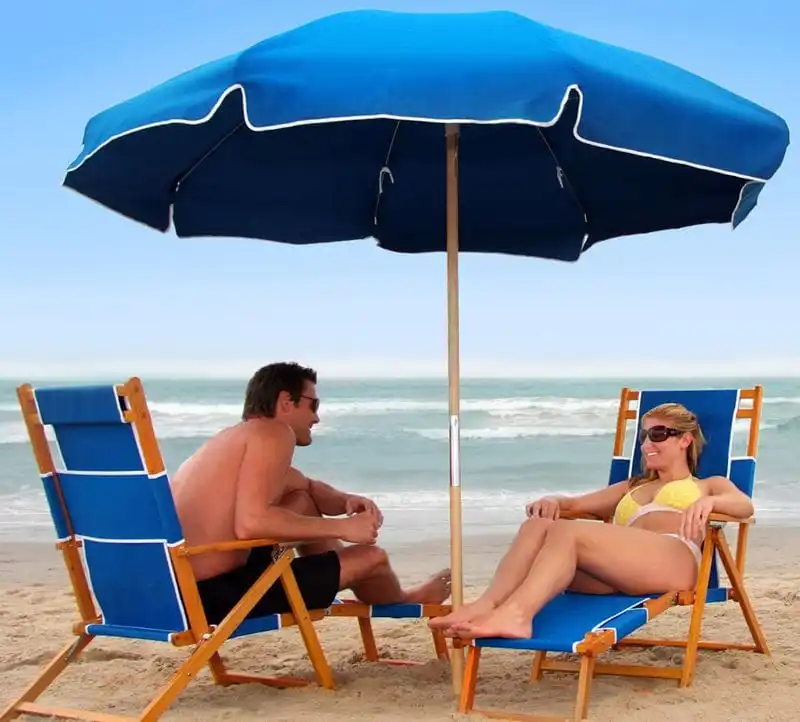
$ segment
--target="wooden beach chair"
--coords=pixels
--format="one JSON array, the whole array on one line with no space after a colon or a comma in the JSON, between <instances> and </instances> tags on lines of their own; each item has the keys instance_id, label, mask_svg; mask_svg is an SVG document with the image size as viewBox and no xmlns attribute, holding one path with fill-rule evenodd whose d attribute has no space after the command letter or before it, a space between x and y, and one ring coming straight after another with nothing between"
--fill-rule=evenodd
<instances>
[{"instance_id":1,"label":"wooden beach chair","mask_svg":"<svg viewBox=\"0 0 800 722\"><path fill-rule=\"evenodd\" d=\"M621 595L595 596L567 592L554 598L534 619L532 640L481 639L470 642L458 711L500 718L527 720L585 719L588 715L591 685L595 675L616 675L677 680L682 688L692 684L699 650L747 650L769 655L768 644L748 595L743 580L749 527L755 519L738 519L713 513L708 522L696 589L646 597ZM753 492L763 391L761 386L745 389L669 391L639 391L622 389L609 483L627 479L640 468L640 450L634 439L631 452L624 457L626 433L631 425L637 433L641 414L664 402L679 402L697 414L708 443L701 456L697 476L725 475L751 497ZM474 709L481 651L486 648L534 651L531 681L539 681L545 671L578 672L577 702L571 719ZM752 638L752 644L701 640L701 628L706 604L730 601L739 604ZM660 647L682 648L684 652L681 666L635 665L598 661L601 654L620 647ZM654 618L678 604L692 607L687 635L680 639L654 639L630 636ZM739 419L748 426L746 456L732 457L734 426ZM739 527L735 557L723 530L729 523ZM731 587L720 585L718 563L723 565ZM549 653L561 653L578 659L550 659Z\"/></svg>"},{"instance_id":2,"label":"wooden beach chair","mask_svg":"<svg viewBox=\"0 0 800 722\"><path fill-rule=\"evenodd\" d=\"M308 685L308 680L289 677L271 678L227 671L218 650L227 639L298 625L319 685L330 690L334 687L332 675L312 622L325 617L325 610L307 611L290 565L295 551L278 546L274 561L222 622L214 627L207 624L189 557L210 550L234 550L274 544L271 540L237 541L191 548L184 541L141 383L136 377L120 385L41 388L20 386L18 395L64 558L81 617L72 630L76 638L57 654L32 684L0 716L1 722L23 715L114 722L130 719L148 722L158 719L197 675L207 666L215 683L225 685L251 682L280 687ZM127 717L37 703L37 699L97 636L163 642L191 649L190 655L138 716ZM283 584L293 613L246 619L259 598L275 583ZM44 428L51 426L63 468L56 468Z\"/></svg>"}]
</instances>

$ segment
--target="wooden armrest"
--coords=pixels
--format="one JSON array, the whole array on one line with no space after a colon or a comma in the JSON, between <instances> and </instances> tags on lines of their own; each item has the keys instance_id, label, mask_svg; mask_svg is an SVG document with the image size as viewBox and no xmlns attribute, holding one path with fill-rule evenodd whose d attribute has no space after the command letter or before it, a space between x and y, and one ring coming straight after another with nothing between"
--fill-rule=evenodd
<instances>
[{"instance_id":1,"label":"wooden armrest","mask_svg":"<svg viewBox=\"0 0 800 722\"><path fill-rule=\"evenodd\" d=\"M194 556L213 551L231 551L249 549L257 547L277 545L281 544L288 546L284 543L269 539L254 539L250 540L234 540L193 546L185 548L184 553L187 556Z\"/></svg>"},{"instance_id":2,"label":"wooden armrest","mask_svg":"<svg viewBox=\"0 0 800 722\"><path fill-rule=\"evenodd\" d=\"M711 513L708 518L708 522L726 522L742 524L755 524L755 517L739 518L718 513Z\"/></svg>"}]
</instances>

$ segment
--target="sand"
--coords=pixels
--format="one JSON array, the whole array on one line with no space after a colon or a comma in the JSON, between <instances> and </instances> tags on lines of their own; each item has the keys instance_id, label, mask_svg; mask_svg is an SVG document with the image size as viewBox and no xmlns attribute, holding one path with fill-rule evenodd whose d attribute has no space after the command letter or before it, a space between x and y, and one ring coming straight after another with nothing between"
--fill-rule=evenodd
<instances>
[{"instance_id":1,"label":"sand","mask_svg":"<svg viewBox=\"0 0 800 722\"><path fill-rule=\"evenodd\" d=\"M640 722L651 720L797 720L800 712L800 528L756 527L751 535L747 578L751 596L771 647L772 657L745 652L701 652L693 687L681 690L674 681L598 677L594 684L589 719ZM284 691L252 685L223 688L214 686L206 672L194 681L162 718L177 722L225 720L306 720L340 722L346 720L449 720L455 716L448 664L434 660L424 621L378 620L374 622L381 651L392 656L420 660L420 667L393 667L365 662L361 659L357 622L350 619L326 619L317 626L339 689L329 692L312 687ZM76 614L60 557L51 544L0 543L0 674L0 709L10 702L68 640ZM163 644L96 640L42 700L70 707L83 707L135 716L187 653ZM575 676L549 673L538 684L528 682L531 653L491 650L484 653L478 690L478 705L570 716L576 688ZM296 628L231 642L222 649L231 667L250 671L311 676ZM448 563L446 543L396 545L388 549L403 580L413 582ZM467 598L471 598L486 581L509 540L507 535L468 539L465 544ZM736 603L710 606L704 622L704 637L748 642L748 632ZM647 636L680 636L688 626L687 610L670 610L651 624ZM662 649L640 652L609 652L617 658L639 661L680 659L680 653Z\"/></svg>"}]
</instances>

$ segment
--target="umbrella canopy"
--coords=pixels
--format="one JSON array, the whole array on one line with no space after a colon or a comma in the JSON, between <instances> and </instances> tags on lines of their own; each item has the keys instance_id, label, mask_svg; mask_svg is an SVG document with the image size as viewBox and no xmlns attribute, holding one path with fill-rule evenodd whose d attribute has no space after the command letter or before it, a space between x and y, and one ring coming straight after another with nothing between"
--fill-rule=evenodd
<instances>
[{"instance_id":1,"label":"umbrella canopy","mask_svg":"<svg viewBox=\"0 0 800 722\"><path fill-rule=\"evenodd\" d=\"M302 244L374 237L386 249L403 252L445 251L446 207L443 123L459 123L460 249L574 260L592 244L613 237L712 222L740 222L752 209L763 186L781 164L789 139L784 120L755 104L668 63L543 25L515 13L429 14L353 11L322 18L190 71L97 115L87 124L83 150L66 173L65 185L125 215L164 232L173 224L178 236L239 236Z\"/></svg>"}]
</instances>

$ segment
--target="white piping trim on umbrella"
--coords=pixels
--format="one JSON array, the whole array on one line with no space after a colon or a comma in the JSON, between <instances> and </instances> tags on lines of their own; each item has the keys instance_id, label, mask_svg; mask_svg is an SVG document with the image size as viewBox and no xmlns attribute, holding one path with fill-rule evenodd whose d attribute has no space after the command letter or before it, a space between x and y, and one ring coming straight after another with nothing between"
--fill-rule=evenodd
<instances>
[{"instance_id":1,"label":"white piping trim on umbrella","mask_svg":"<svg viewBox=\"0 0 800 722\"><path fill-rule=\"evenodd\" d=\"M550 121L535 121L527 119L511 118L484 120L465 118L435 118L381 114L317 118L264 126L255 126L249 119L246 88L239 83L234 83L224 90L208 113L201 118L193 120L178 118L154 122L124 131L109 138L88 154L75 165L67 169L64 179L110 143L122 137L153 128L169 125L201 125L209 121L217 112L228 95L239 90L242 95L242 107L244 122L249 129L255 132L262 132L310 125L380 119L437 124L485 125L517 124L538 127L552 127L560 120L572 90L579 95L578 110L573 128L573 135L579 142L592 146L613 151L685 166L722 175L738 178L752 182L766 183L768 179L739 173L669 157L602 143L584 138L580 135L579 130L583 109L584 93L578 84L571 84L566 88L556 115ZM732 222L743 196L743 188L731 217Z\"/></svg>"}]
</instances>

